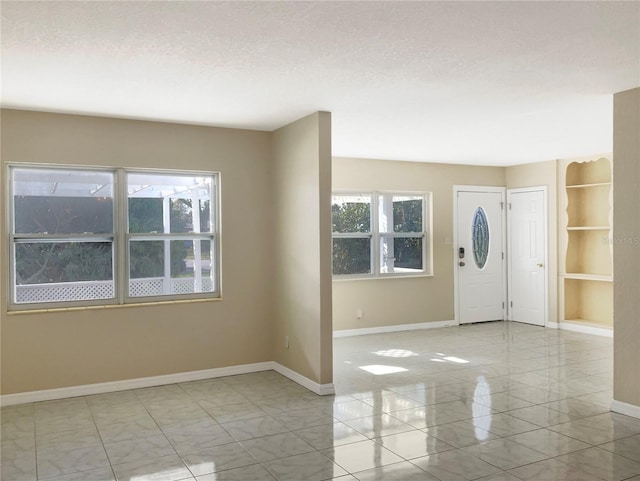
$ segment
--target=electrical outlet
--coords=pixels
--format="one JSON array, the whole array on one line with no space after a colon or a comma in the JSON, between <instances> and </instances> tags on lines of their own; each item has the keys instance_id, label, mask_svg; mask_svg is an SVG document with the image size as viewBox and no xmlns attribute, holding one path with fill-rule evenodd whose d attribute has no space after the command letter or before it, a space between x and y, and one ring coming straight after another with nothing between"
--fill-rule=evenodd
<instances>
[{"instance_id":1,"label":"electrical outlet","mask_svg":"<svg viewBox=\"0 0 640 481\"><path fill-rule=\"evenodd\" d=\"M356 319L362 319L363 317L363 312L361 308L358 308L356 311Z\"/></svg>"}]
</instances>

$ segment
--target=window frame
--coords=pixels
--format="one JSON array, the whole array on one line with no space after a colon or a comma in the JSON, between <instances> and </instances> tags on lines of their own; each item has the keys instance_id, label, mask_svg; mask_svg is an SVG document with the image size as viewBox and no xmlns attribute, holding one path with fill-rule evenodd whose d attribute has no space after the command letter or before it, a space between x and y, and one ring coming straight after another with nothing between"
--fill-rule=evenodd
<instances>
[{"instance_id":1,"label":"window frame","mask_svg":"<svg viewBox=\"0 0 640 481\"><path fill-rule=\"evenodd\" d=\"M375 192L367 191L341 191L339 192L332 192L332 206L334 196L368 196L370 199L370 205L369 212L370 216L369 223L369 232L352 232L344 233L332 232L332 268L331 270L333 278L347 279L360 278L369 278L375 276L373 268L375 263L374 240L374 233L376 229L375 210L374 204L376 200ZM333 243L334 239L369 239L369 261L370 273L343 274L333 274Z\"/></svg>"},{"instance_id":2,"label":"window frame","mask_svg":"<svg viewBox=\"0 0 640 481\"><path fill-rule=\"evenodd\" d=\"M6 291L8 311L19 311L49 310L75 308L87 308L105 306L120 306L160 302L184 301L204 299L218 299L222 298L221 279L221 172L165 169L149 169L58 164L26 163L6 163L6 180L5 227L7 232L5 253L7 261L7 286ZM210 217L211 233L182 233L160 234L161 239L172 235L171 240L181 240L173 237L193 239L210 240L211 252L213 290L209 292L197 292L181 294L168 294L153 296L129 296L130 275L129 254L129 220L127 176L132 173L203 177L211 177ZM16 169L32 169L110 173L113 177L112 210L112 232L107 234L15 234L14 173ZM16 245L30 239L47 242L60 240L60 242L91 239L97 242L110 241L112 248L112 275L114 287L114 298L35 302L16 302ZM155 236L158 234L141 234Z\"/></svg>"},{"instance_id":3,"label":"window frame","mask_svg":"<svg viewBox=\"0 0 640 481\"><path fill-rule=\"evenodd\" d=\"M332 192L332 206L334 196L370 196L371 200L370 217L371 233L337 233L332 231L332 247L334 238L361 238L366 237L370 238L370 273L364 274L334 274L332 264L332 280L356 280L413 277L433 277L432 246L432 192L424 191L414 191L382 190L373 191L367 190L337 190ZM380 232L380 201L385 196L411 196L422 197L422 232ZM423 269L412 272L382 272L381 251L381 242L383 238L419 238L423 239L422 252L422 261Z\"/></svg>"},{"instance_id":4,"label":"window frame","mask_svg":"<svg viewBox=\"0 0 640 481\"><path fill-rule=\"evenodd\" d=\"M126 280L121 286L124 303L153 302L172 300L217 298L221 297L220 282L220 220L220 173L214 172L163 170L155 169L122 169L122 174L125 178L122 183L123 187L120 192L124 197L121 201L124 211L123 218L124 230L124 238L120 246L124 250L125 264L124 273ZM127 176L130 174L175 175L186 175L196 177L211 177L210 218L211 232L205 233L129 233L129 200ZM151 241L210 240L210 253L212 265L211 273L213 286L213 292L198 292L183 294L167 294L151 296L131 296L129 288L131 283L130 260L130 246L133 238L139 241Z\"/></svg>"}]
</instances>

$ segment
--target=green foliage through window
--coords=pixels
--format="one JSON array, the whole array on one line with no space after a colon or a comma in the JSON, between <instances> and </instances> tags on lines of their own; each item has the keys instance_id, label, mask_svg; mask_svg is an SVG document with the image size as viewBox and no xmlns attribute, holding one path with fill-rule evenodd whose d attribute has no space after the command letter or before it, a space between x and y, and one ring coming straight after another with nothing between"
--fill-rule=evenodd
<instances>
[{"instance_id":1,"label":"green foliage through window","mask_svg":"<svg viewBox=\"0 0 640 481\"><path fill-rule=\"evenodd\" d=\"M18 243L15 247L15 268L16 284L21 285L51 283L111 280L113 275L112 256L112 247L110 242L44 242L40 243Z\"/></svg>"},{"instance_id":2,"label":"green foliage through window","mask_svg":"<svg viewBox=\"0 0 640 481\"><path fill-rule=\"evenodd\" d=\"M426 195L377 193L369 194L347 194L334 194L332 201L333 255L333 274L337 276L348 276L426 272L426 234L425 230L426 214ZM371 222L375 217L376 223Z\"/></svg>"},{"instance_id":3,"label":"green foliage through window","mask_svg":"<svg viewBox=\"0 0 640 481\"><path fill-rule=\"evenodd\" d=\"M369 274L371 267L371 249L370 251L371 242L369 238L333 238L333 275L363 274Z\"/></svg>"}]
</instances>

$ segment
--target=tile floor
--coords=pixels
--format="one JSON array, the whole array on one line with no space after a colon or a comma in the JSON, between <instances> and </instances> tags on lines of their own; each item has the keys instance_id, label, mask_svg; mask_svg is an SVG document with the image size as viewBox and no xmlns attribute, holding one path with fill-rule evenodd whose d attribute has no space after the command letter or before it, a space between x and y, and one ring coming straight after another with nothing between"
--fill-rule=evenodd
<instances>
[{"instance_id":1,"label":"tile floor","mask_svg":"<svg viewBox=\"0 0 640 481\"><path fill-rule=\"evenodd\" d=\"M334 344L336 396L319 397L274 372L267 372L3 408L1 465L3 481L196 481L309 481L335 479L346 481L455 481L481 479L487 481L548 480L640 480L640 420L610 412L612 359L612 339L501 322L458 327L337 339Z\"/></svg>"}]
</instances>

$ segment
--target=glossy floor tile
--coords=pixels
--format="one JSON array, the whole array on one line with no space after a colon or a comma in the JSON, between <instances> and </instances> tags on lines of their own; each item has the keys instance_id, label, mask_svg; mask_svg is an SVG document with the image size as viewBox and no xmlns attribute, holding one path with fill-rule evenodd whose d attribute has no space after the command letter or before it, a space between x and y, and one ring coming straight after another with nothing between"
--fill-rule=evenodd
<instances>
[{"instance_id":1,"label":"glossy floor tile","mask_svg":"<svg viewBox=\"0 0 640 481\"><path fill-rule=\"evenodd\" d=\"M461 450L454 450L415 459L414 458L413 463L430 474L443 481L467 481L500 473L500 469L472 455Z\"/></svg>"},{"instance_id":2,"label":"glossy floor tile","mask_svg":"<svg viewBox=\"0 0 640 481\"><path fill-rule=\"evenodd\" d=\"M583 470L577 465L573 465L562 462L556 458L554 458L517 468L509 472L517 478L526 481L602 481L602 479L594 474Z\"/></svg>"},{"instance_id":3,"label":"glossy floor tile","mask_svg":"<svg viewBox=\"0 0 640 481\"><path fill-rule=\"evenodd\" d=\"M1 465L1 481L378 481L485 481L640 480L640 420L609 412L612 394L612 339L512 323L497 322L457 327L335 339L334 346L335 396L317 396L273 371L8 407L0 410Z\"/></svg>"}]
</instances>

